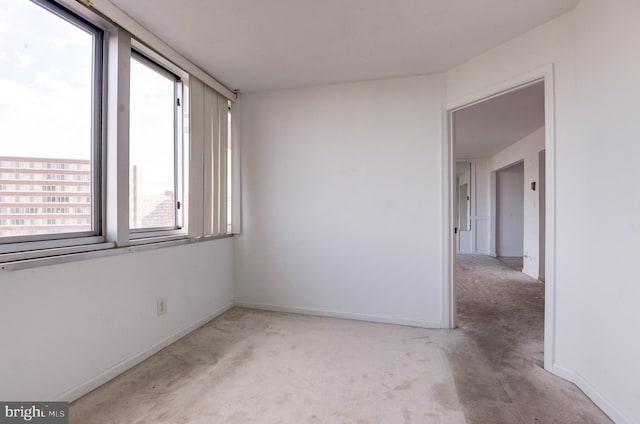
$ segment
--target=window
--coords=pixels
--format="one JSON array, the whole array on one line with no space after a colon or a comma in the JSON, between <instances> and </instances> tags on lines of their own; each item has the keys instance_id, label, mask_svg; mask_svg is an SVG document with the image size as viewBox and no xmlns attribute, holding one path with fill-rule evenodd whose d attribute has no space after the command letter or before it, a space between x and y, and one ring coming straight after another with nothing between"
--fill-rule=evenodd
<instances>
[{"instance_id":1,"label":"window","mask_svg":"<svg viewBox=\"0 0 640 424\"><path fill-rule=\"evenodd\" d=\"M219 237L229 233L231 222L231 153L230 135L232 93L153 36L143 33L139 42L97 6L86 7L87 2L47 0L0 0L0 123L6 143L0 143L0 271L33 266L22 261L34 258L50 258L53 263L62 255L124 247L128 249L151 248L157 242L182 243ZM103 52L106 58L107 67L103 66ZM183 135L188 137L189 143L183 143Z\"/></svg>"},{"instance_id":2,"label":"window","mask_svg":"<svg viewBox=\"0 0 640 424\"><path fill-rule=\"evenodd\" d=\"M181 170L181 96L182 88L180 78L134 51L131 62L130 97L130 137L129 141L130 163L130 208L129 222L132 233L144 231L177 229L182 227Z\"/></svg>"},{"instance_id":3,"label":"window","mask_svg":"<svg viewBox=\"0 0 640 424\"><path fill-rule=\"evenodd\" d=\"M26 220L21 216L0 222L0 244L93 236L101 234L100 221L99 135L100 131L99 121L101 81L102 32L82 18L52 3L41 1L3 0L0 22L1 33L0 42L0 124L5 142L0 144L0 161L2 174L9 184L15 185L16 191L0 199L0 206L13 206L17 203L32 201L29 208L20 208L19 215L28 214L35 219ZM88 182L89 199L83 198L81 203L92 211L91 218L83 225L73 229L63 229L38 216L43 204L69 202L69 197L26 196L27 192L54 191L56 186L42 185L45 180L65 180L73 174L68 170L72 163L83 163L88 167L81 174Z\"/></svg>"}]
</instances>

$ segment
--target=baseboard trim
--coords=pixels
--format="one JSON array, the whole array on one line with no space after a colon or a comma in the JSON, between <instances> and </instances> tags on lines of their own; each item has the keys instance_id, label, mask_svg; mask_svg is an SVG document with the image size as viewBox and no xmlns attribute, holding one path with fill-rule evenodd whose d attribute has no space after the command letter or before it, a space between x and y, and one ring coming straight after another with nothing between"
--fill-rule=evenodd
<instances>
[{"instance_id":1,"label":"baseboard trim","mask_svg":"<svg viewBox=\"0 0 640 424\"><path fill-rule=\"evenodd\" d=\"M291 313L307 315L356 320L361 321L416 327L434 329L440 329L445 328L441 322L432 322L405 318L389 317L345 312L310 308L279 305L252 302L236 301L234 306L276 312Z\"/></svg>"},{"instance_id":2,"label":"baseboard trim","mask_svg":"<svg viewBox=\"0 0 640 424\"><path fill-rule=\"evenodd\" d=\"M597 406L617 424L632 424L631 419L624 414L610 402L587 380L579 373L575 371L573 381Z\"/></svg>"},{"instance_id":3,"label":"baseboard trim","mask_svg":"<svg viewBox=\"0 0 640 424\"><path fill-rule=\"evenodd\" d=\"M532 272L531 270L527 269L523 269L522 272L526 275L534 279L534 280L538 280L538 273L536 272Z\"/></svg>"},{"instance_id":4,"label":"baseboard trim","mask_svg":"<svg viewBox=\"0 0 640 424\"><path fill-rule=\"evenodd\" d=\"M573 383L603 411L611 420L617 424L632 424L632 421L611 404L592 384L579 373L568 369L554 363L549 371L558 376Z\"/></svg>"},{"instance_id":5,"label":"baseboard trim","mask_svg":"<svg viewBox=\"0 0 640 424\"><path fill-rule=\"evenodd\" d=\"M551 368L546 370L557 376L571 382L574 382L574 372L566 368L554 363L555 364L552 364Z\"/></svg>"},{"instance_id":6,"label":"baseboard trim","mask_svg":"<svg viewBox=\"0 0 640 424\"><path fill-rule=\"evenodd\" d=\"M199 319L195 322L180 330L147 349L121 361L112 367L104 371L87 381L52 398L54 401L66 401L71 402L79 398L109 381L158 352L165 347L171 344L195 330L233 307L234 303L230 303Z\"/></svg>"}]
</instances>

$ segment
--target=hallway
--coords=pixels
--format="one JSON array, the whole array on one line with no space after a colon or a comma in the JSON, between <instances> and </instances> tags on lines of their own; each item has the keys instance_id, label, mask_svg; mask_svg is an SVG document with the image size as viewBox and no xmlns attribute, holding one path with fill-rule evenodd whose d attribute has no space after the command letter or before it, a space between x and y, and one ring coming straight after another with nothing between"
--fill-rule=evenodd
<instances>
[{"instance_id":1,"label":"hallway","mask_svg":"<svg viewBox=\"0 0 640 424\"><path fill-rule=\"evenodd\" d=\"M489 256L458 255L456 269L457 309L458 326L477 348L477 353L472 350L457 351L454 372L459 396L469 423L607 423L611 422L576 386L543 370L544 284Z\"/></svg>"}]
</instances>

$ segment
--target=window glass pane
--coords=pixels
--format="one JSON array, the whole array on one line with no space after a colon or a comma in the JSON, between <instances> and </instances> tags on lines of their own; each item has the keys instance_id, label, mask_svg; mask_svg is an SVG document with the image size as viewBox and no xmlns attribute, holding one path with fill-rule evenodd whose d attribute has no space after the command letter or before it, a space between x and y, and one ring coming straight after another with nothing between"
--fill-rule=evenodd
<instances>
[{"instance_id":1,"label":"window glass pane","mask_svg":"<svg viewBox=\"0 0 640 424\"><path fill-rule=\"evenodd\" d=\"M93 137L92 125L94 34L30 1L20 0L0 0L0 151L0 237L27 236L57 233L92 232L92 169L91 164Z\"/></svg>"},{"instance_id":2,"label":"window glass pane","mask_svg":"<svg viewBox=\"0 0 640 424\"><path fill-rule=\"evenodd\" d=\"M176 227L175 181L175 133L174 128L175 106L175 80L133 57L131 62L130 137L130 225L131 229Z\"/></svg>"}]
</instances>

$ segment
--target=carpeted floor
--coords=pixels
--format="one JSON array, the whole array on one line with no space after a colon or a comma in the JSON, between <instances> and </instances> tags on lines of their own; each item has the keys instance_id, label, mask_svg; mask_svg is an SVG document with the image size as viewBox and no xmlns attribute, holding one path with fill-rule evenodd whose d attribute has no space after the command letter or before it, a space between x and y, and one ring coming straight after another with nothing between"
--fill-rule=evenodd
<instances>
[{"instance_id":1,"label":"carpeted floor","mask_svg":"<svg viewBox=\"0 0 640 424\"><path fill-rule=\"evenodd\" d=\"M543 286L492 258L465 256L458 259L457 275L459 330L432 330L318 317L265 312L236 308L226 313L71 405L70 420L71 424L126 423L398 423L486 424L543 423L606 423L611 422L576 387L542 370L542 330Z\"/></svg>"},{"instance_id":2,"label":"carpeted floor","mask_svg":"<svg viewBox=\"0 0 640 424\"><path fill-rule=\"evenodd\" d=\"M458 384L458 392L469 423L607 423L611 422L576 386L543 370L544 284L491 257L466 255L457 257L456 278L458 327L476 348L457 352L458 360L451 361L456 381L465 380ZM463 379L465 372L470 374Z\"/></svg>"},{"instance_id":3,"label":"carpeted floor","mask_svg":"<svg viewBox=\"0 0 640 424\"><path fill-rule=\"evenodd\" d=\"M449 335L445 332L344 320L265 312L238 308L228 312L119 377L72 404L70 413L71 423L208 423L403 423L407 422L464 423L464 415L459 405L444 346Z\"/></svg>"},{"instance_id":4,"label":"carpeted floor","mask_svg":"<svg viewBox=\"0 0 640 424\"><path fill-rule=\"evenodd\" d=\"M523 257L512 257L498 256L497 259L508 266L518 271L522 271L523 269Z\"/></svg>"}]
</instances>

